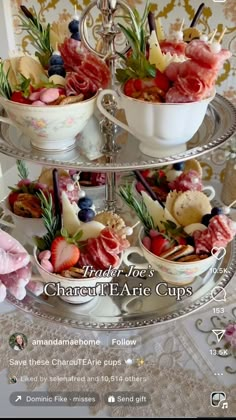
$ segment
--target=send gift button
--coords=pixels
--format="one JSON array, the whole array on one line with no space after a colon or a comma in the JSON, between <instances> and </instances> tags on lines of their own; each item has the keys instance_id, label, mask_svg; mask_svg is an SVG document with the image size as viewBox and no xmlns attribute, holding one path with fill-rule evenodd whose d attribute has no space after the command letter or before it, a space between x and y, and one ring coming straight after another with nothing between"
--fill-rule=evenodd
<instances>
[{"instance_id":1,"label":"send gift button","mask_svg":"<svg viewBox=\"0 0 236 420\"><path fill-rule=\"evenodd\" d=\"M143 406L149 404L151 401L150 395L148 393L144 392L132 392L126 391L128 392L118 392L110 393L105 395L105 402L107 405L114 406L134 406L132 407Z\"/></svg>"}]
</instances>

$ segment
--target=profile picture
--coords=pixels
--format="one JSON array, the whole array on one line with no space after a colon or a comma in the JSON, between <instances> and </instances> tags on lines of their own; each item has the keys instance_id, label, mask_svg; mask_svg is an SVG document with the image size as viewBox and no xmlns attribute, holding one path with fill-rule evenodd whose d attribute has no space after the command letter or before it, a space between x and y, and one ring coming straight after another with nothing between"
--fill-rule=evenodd
<instances>
[{"instance_id":1,"label":"profile picture","mask_svg":"<svg viewBox=\"0 0 236 420\"><path fill-rule=\"evenodd\" d=\"M17 378L14 376L9 378L9 382L10 384L14 384L17 383Z\"/></svg>"},{"instance_id":2,"label":"profile picture","mask_svg":"<svg viewBox=\"0 0 236 420\"><path fill-rule=\"evenodd\" d=\"M22 350L27 346L27 337L22 333L15 333L11 335L9 339L9 344L11 347L13 349L17 351Z\"/></svg>"}]
</instances>

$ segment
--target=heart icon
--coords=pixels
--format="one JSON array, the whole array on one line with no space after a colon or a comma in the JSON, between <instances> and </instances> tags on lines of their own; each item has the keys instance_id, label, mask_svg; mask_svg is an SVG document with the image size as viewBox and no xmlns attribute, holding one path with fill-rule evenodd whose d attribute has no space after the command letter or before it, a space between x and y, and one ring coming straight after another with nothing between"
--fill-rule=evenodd
<instances>
[{"instance_id":1,"label":"heart icon","mask_svg":"<svg viewBox=\"0 0 236 420\"><path fill-rule=\"evenodd\" d=\"M226 249L223 247L213 247L211 251L211 253L217 260L221 260L226 254Z\"/></svg>"}]
</instances>

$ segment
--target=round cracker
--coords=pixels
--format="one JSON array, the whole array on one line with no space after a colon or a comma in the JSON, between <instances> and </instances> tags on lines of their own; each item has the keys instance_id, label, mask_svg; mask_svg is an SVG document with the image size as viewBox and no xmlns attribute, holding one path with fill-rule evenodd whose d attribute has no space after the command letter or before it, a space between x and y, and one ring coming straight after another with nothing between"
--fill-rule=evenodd
<instances>
[{"instance_id":1,"label":"round cracker","mask_svg":"<svg viewBox=\"0 0 236 420\"><path fill-rule=\"evenodd\" d=\"M169 212L169 213L173 215L173 209L174 203L177 197L181 194L182 194L181 192L177 192L175 189L174 191L170 191L167 196L166 200L165 207Z\"/></svg>"},{"instance_id":2,"label":"round cracker","mask_svg":"<svg viewBox=\"0 0 236 420\"><path fill-rule=\"evenodd\" d=\"M48 185L48 187L53 187L53 168L43 168L43 169L38 179L38 182L44 184ZM58 177L70 177L69 173L67 172L63 169L58 169Z\"/></svg>"},{"instance_id":3,"label":"round cracker","mask_svg":"<svg viewBox=\"0 0 236 420\"><path fill-rule=\"evenodd\" d=\"M196 172L200 175L198 176L202 177L202 168L199 162L195 159L191 159L185 162L184 173L185 171L185 173L191 170L197 171Z\"/></svg>"},{"instance_id":4,"label":"round cracker","mask_svg":"<svg viewBox=\"0 0 236 420\"><path fill-rule=\"evenodd\" d=\"M202 217L206 214L211 213L211 205L209 200L207 196L203 193L199 191L186 191L177 197L173 205L173 214L176 219L180 224L180 225L185 226L189 225L193 223L201 223Z\"/></svg>"}]
</instances>

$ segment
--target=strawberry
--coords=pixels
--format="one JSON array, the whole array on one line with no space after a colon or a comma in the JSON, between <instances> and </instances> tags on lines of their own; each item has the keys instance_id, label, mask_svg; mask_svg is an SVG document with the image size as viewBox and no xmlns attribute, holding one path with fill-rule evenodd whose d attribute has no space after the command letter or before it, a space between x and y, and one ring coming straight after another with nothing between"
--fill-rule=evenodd
<instances>
[{"instance_id":1,"label":"strawberry","mask_svg":"<svg viewBox=\"0 0 236 420\"><path fill-rule=\"evenodd\" d=\"M8 197L8 201L10 206L11 206L11 209L13 209L15 201L16 201L20 192L14 192L14 191L10 193Z\"/></svg>"},{"instance_id":2,"label":"strawberry","mask_svg":"<svg viewBox=\"0 0 236 420\"><path fill-rule=\"evenodd\" d=\"M53 241L51 245L51 262L53 266L54 270L55 273L59 273L64 270L71 268L73 266L75 266L78 261L80 256L80 252L79 248L75 245L67 242L65 238L61 236L60 237L56 237Z\"/></svg>"},{"instance_id":3,"label":"strawberry","mask_svg":"<svg viewBox=\"0 0 236 420\"><path fill-rule=\"evenodd\" d=\"M145 178L150 178L152 175L152 171L149 169L145 169L147 170L142 170L140 171L142 176Z\"/></svg>"},{"instance_id":4,"label":"strawberry","mask_svg":"<svg viewBox=\"0 0 236 420\"><path fill-rule=\"evenodd\" d=\"M124 88L124 94L128 96L132 97L133 95L136 91L134 84L137 81L134 79L130 79L125 83Z\"/></svg>"},{"instance_id":5,"label":"strawberry","mask_svg":"<svg viewBox=\"0 0 236 420\"><path fill-rule=\"evenodd\" d=\"M163 91L166 92L169 90L170 86L170 82L166 75L162 73L158 70L156 70L156 75L154 81L155 79L155 86L156 86Z\"/></svg>"},{"instance_id":6,"label":"strawberry","mask_svg":"<svg viewBox=\"0 0 236 420\"><path fill-rule=\"evenodd\" d=\"M175 239L178 243L180 245L187 245L187 239L183 237L179 236L181 237L176 237Z\"/></svg>"},{"instance_id":7,"label":"strawberry","mask_svg":"<svg viewBox=\"0 0 236 420\"><path fill-rule=\"evenodd\" d=\"M170 242L168 239L161 235L155 236L157 237L152 238L151 245L151 252L157 256L158 256L165 251L170 247Z\"/></svg>"},{"instance_id":8,"label":"strawberry","mask_svg":"<svg viewBox=\"0 0 236 420\"><path fill-rule=\"evenodd\" d=\"M18 91L14 91L11 96L11 101L12 101L24 104L31 104L31 101L23 96L22 92Z\"/></svg>"},{"instance_id":9,"label":"strawberry","mask_svg":"<svg viewBox=\"0 0 236 420\"><path fill-rule=\"evenodd\" d=\"M22 186L28 186L30 185L32 181L26 178L27 179L21 179L17 184L17 185L20 189Z\"/></svg>"}]
</instances>

